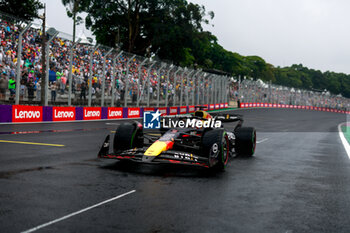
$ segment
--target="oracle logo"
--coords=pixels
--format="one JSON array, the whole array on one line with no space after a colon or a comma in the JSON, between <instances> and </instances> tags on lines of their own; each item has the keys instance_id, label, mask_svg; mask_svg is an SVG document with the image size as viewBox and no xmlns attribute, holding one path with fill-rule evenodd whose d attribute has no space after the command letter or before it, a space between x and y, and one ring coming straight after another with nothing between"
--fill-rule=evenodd
<instances>
[{"instance_id":1,"label":"oracle logo","mask_svg":"<svg viewBox=\"0 0 350 233\"><path fill-rule=\"evenodd\" d=\"M100 111L91 111L84 109L84 117L99 117L100 115Z\"/></svg>"},{"instance_id":2,"label":"oracle logo","mask_svg":"<svg viewBox=\"0 0 350 233\"><path fill-rule=\"evenodd\" d=\"M59 111L55 109L54 112L54 117L57 118L74 118L74 111Z\"/></svg>"},{"instance_id":3,"label":"oracle logo","mask_svg":"<svg viewBox=\"0 0 350 233\"><path fill-rule=\"evenodd\" d=\"M40 111L36 111L28 110L30 111L23 110L17 111L17 109L15 109L15 119L40 119L41 115Z\"/></svg>"},{"instance_id":4,"label":"oracle logo","mask_svg":"<svg viewBox=\"0 0 350 233\"><path fill-rule=\"evenodd\" d=\"M122 115L122 111L121 110L117 111L113 111L109 110L108 113L109 113L109 117L121 117Z\"/></svg>"},{"instance_id":5,"label":"oracle logo","mask_svg":"<svg viewBox=\"0 0 350 233\"><path fill-rule=\"evenodd\" d=\"M186 112L186 108L180 108L180 111L181 113Z\"/></svg>"},{"instance_id":6,"label":"oracle logo","mask_svg":"<svg viewBox=\"0 0 350 233\"><path fill-rule=\"evenodd\" d=\"M177 113L177 109L170 109L170 113Z\"/></svg>"}]
</instances>

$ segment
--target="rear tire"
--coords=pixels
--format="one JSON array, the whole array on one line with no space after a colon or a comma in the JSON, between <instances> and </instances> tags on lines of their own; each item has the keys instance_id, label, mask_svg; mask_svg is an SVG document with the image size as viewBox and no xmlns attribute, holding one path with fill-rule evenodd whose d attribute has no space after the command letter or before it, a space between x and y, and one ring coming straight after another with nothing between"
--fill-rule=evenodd
<instances>
[{"instance_id":1,"label":"rear tire","mask_svg":"<svg viewBox=\"0 0 350 233\"><path fill-rule=\"evenodd\" d=\"M226 133L223 129L216 129L205 132L202 138L202 153L206 156L208 157L209 163L209 167L218 170L224 170L228 162L229 154L229 142L228 137Z\"/></svg>"},{"instance_id":2,"label":"rear tire","mask_svg":"<svg viewBox=\"0 0 350 233\"><path fill-rule=\"evenodd\" d=\"M143 130L139 128L136 122L132 123L123 123L119 125L114 136L113 147L114 154L115 153L117 153L121 151L131 149L137 147L143 147Z\"/></svg>"},{"instance_id":3,"label":"rear tire","mask_svg":"<svg viewBox=\"0 0 350 233\"><path fill-rule=\"evenodd\" d=\"M256 143L256 132L255 128L251 127L239 127L235 132L235 138L236 136L235 143L235 150L238 156L245 156L249 157L253 155L255 151Z\"/></svg>"}]
</instances>

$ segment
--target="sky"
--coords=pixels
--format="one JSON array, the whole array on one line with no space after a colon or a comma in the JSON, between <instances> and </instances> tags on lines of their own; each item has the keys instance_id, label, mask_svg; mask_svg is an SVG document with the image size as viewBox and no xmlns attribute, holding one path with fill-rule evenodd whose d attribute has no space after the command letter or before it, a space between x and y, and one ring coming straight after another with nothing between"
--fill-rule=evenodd
<instances>
[{"instance_id":1,"label":"sky","mask_svg":"<svg viewBox=\"0 0 350 233\"><path fill-rule=\"evenodd\" d=\"M323 71L341 72L350 74L350 1L346 0L214 0L188 0L191 2L204 5L207 11L213 11L216 15L209 25L204 25L204 30L210 31L218 38L218 42L226 49L244 55L256 55L261 57L267 62L275 66L289 66L293 64L302 64L307 67ZM72 20L67 17L65 10L60 0L42 0L47 5L47 20L49 25L61 31L72 34ZM93 35L88 30L84 29L84 25L79 25L77 32L84 30L87 36Z\"/></svg>"}]
</instances>

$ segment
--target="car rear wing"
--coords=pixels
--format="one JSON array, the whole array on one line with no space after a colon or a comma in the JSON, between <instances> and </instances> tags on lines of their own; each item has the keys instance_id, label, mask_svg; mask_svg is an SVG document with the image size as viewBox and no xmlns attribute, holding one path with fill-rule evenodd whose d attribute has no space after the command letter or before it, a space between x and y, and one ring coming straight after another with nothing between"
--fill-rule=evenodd
<instances>
[{"instance_id":1,"label":"car rear wing","mask_svg":"<svg viewBox=\"0 0 350 233\"><path fill-rule=\"evenodd\" d=\"M242 126L242 125L244 121L243 116L238 114L220 114L215 116L214 119L219 120L223 123L237 122L237 124L235 128L236 129Z\"/></svg>"}]
</instances>

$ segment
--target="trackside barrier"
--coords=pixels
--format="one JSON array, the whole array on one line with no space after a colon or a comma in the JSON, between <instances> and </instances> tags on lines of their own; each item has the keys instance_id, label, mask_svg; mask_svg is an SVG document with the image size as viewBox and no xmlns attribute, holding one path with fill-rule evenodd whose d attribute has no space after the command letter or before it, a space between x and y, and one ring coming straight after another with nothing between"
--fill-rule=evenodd
<instances>
[{"instance_id":1,"label":"trackside barrier","mask_svg":"<svg viewBox=\"0 0 350 233\"><path fill-rule=\"evenodd\" d=\"M41 106L19 105L0 105L0 123L7 123L11 122L16 123L29 122L51 122L83 120L119 119L128 118L138 118L143 117L143 113L146 111L154 111L159 110L162 115L171 115L192 113L196 110L194 105L188 106L151 108L135 107L63 107ZM223 109L228 108L228 103L223 103L219 104L201 105L205 107L207 111L209 106L210 110L219 109Z\"/></svg>"},{"instance_id":2,"label":"trackside barrier","mask_svg":"<svg viewBox=\"0 0 350 233\"><path fill-rule=\"evenodd\" d=\"M308 106L292 105L280 104L262 103L241 103L240 106L240 108L279 108L296 109L313 110L317 111L332 112L337 113L350 114L350 111L341 110L337 109L321 107Z\"/></svg>"}]
</instances>

